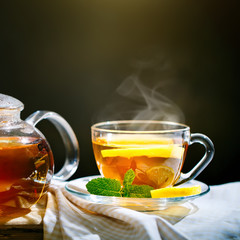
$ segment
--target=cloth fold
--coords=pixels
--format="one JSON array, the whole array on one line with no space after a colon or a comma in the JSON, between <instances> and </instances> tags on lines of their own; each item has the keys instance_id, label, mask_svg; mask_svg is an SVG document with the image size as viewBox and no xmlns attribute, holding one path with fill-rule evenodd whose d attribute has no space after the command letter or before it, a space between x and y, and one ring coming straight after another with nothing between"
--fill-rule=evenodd
<instances>
[{"instance_id":1,"label":"cloth fold","mask_svg":"<svg viewBox=\"0 0 240 240\"><path fill-rule=\"evenodd\" d=\"M151 215L121 207L92 203L77 197L66 191L62 184L54 182L51 186L48 193L48 201L45 215L43 220L44 228L44 240L50 240L61 239L65 240L76 239L97 240L101 239L108 240L122 240L126 239L131 240L162 240L170 239L183 240L188 239L181 232L176 230L174 226L164 219L155 215Z\"/></svg>"},{"instance_id":2,"label":"cloth fold","mask_svg":"<svg viewBox=\"0 0 240 240\"><path fill-rule=\"evenodd\" d=\"M210 192L204 196L194 200L194 204L198 207L198 211L193 214L188 216L180 221L175 225L175 228L184 233L192 240L200 240L198 239L210 240L214 239L221 240L232 239L236 240L240 240L240 182L232 182L219 185L210 186Z\"/></svg>"}]
</instances>

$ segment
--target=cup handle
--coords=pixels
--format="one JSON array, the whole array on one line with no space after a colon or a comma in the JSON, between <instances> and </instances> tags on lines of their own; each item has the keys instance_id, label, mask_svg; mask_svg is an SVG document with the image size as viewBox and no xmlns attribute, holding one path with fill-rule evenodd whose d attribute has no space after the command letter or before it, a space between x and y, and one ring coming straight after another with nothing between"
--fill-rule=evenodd
<instances>
[{"instance_id":1,"label":"cup handle","mask_svg":"<svg viewBox=\"0 0 240 240\"><path fill-rule=\"evenodd\" d=\"M187 173L181 173L180 177L176 184L173 186L177 186L193 179L194 179L203 171L213 158L215 150L214 151L214 146L212 142L206 135L197 133L192 133L191 136L190 145L194 143L198 143L202 144L205 148L205 154L195 167Z\"/></svg>"},{"instance_id":2,"label":"cup handle","mask_svg":"<svg viewBox=\"0 0 240 240\"><path fill-rule=\"evenodd\" d=\"M64 181L70 178L75 172L78 166L79 162L79 147L77 139L71 127L65 119L58 114L54 112L48 111L36 111L28 117L25 121L29 124L34 126L40 121L44 119L46 119L52 122L59 132L63 140L64 146L65 144L66 155L66 159L64 164L61 170L55 174L53 175L53 179L57 180Z\"/></svg>"}]
</instances>

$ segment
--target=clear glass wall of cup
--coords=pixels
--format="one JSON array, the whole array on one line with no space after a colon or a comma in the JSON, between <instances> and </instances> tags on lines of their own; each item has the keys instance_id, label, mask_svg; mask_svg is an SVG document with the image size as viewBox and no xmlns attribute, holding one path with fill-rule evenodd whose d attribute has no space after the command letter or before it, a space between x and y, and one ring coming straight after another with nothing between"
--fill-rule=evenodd
<instances>
[{"instance_id":1,"label":"clear glass wall of cup","mask_svg":"<svg viewBox=\"0 0 240 240\"><path fill-rule=\"evenodd\" d=\"M178 185L196 178L200 174L213 158L214 152L214 147L212 141L205 135L198 133L190 133L190 127L186 125L178 123L162 121L132 120L124 121L113 121L98 123L92 126L91 130L92 134L92 141L94 154L97 166L102 176L117 179L122 182L125 174L129 169L133 169L136 175L133 184L146 184L155 188L159 188ZM185 174L181 172L187 152L188 147L194 143L201 143L205 148L205 154L195 167L189 172Z\"/></svg>"}]
</instances>

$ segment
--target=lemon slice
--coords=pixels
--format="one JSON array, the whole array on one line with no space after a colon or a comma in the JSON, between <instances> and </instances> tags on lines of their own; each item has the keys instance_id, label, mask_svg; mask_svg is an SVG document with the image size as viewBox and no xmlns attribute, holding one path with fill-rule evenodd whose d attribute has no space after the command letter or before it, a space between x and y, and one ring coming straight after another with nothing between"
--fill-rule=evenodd
<instances>
[{"instance_id":1,"label":"lemon slice","mask_svg":"<svg viewBox=\"0 0 240 240\"><path fill-rule=\"evenodd\" d=\"M156 166L147 170L146 173L147 176L150 181L154 182L155 186L155 188L163 188L168 186L173 182L174 178L174 172L172 168L165 166Z\"/></svg>"},{"instance_id":2,"label":"lemon slice","mask_svg":"<svg viewBox=\"0 0 240 240\"><path fill-rule=\"evenodd\" d=\"M184 151L184 148L174 145L160 145L162 146L152 147L151 146L144 148L126 148L110 149L106 149L101 151L102 156L103 158L108 157L123 157L127 158L143 156L152 157L172 158L177 158L181 159L183 155Z\"/></svg>"},{"instance_id":3,"label":"lemon slice","mask_svg":"<svg viewBox=\"0 0 240 240\"><path fill-rule=\"evenodd\" d=\"M197 186L185 187L173 187L163 188L159 189L151 190L151 194L152 198L165 198L182 197L187 196L196 195L201 193L201 186L199 185L195 185Z\"/></svg>"}]
</instances>

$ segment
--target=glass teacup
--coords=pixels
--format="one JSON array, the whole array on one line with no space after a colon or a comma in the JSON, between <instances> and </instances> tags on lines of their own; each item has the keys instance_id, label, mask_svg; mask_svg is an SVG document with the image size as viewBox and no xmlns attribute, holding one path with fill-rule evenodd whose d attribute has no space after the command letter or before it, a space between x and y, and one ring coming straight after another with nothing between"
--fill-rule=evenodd
<instances>
[{"instance_id":1,"label":"glass teacup","mask_svg":"<svg viewBox=\"0 0 240 240\"><path fill-rule=\"evenodd\" d=\"M214 146L210 139L205 135L197 133L190 134L190 127L186 125L178 123L163 121L133 120L127 120L123 121L111 121L99 123L92 126L92 139L93 149L97 166L102 176L119 180L122 183L126 172L131 168L135 173L134 184L146 184L156 188L160 188L182 184L197 177L209 163L212 159L214 154ZM202 144L205 148L205 155L191 171L186 174L181 173L187 152L188 146L196 142Z\"/></svg>"}]
</instances>

